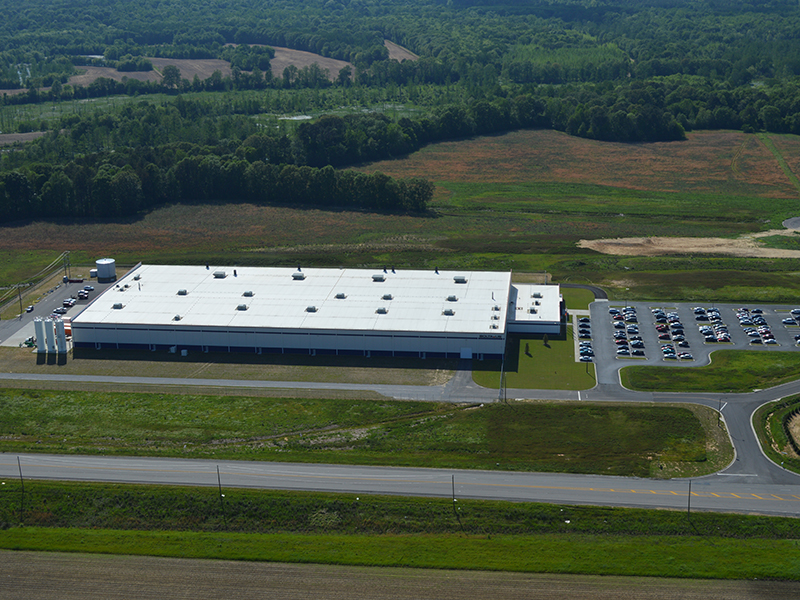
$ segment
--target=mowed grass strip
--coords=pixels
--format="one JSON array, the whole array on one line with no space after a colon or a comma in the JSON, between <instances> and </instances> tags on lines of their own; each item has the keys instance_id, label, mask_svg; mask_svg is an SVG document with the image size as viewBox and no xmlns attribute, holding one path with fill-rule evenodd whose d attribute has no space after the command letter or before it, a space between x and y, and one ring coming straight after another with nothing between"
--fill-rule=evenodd
<instances>
[{"instance_id":1,"label":"mowed grass strip","mask_svg":"<svg viewBox=\"0 0 800 600\"><path fill-rule=\"evenodd\" d=\"M651 391L745 393L778 385L800 378L800 354L784 352L760 352L729 350L719 350L712 353L712 363L708 366L692 368L677 368L650 366L632 366L621 369L620 374L623 385L632 390Z\"/></svg>"},{"instance_id":2,"label":"mowed grass strip","mask_svg":"<svg viewBox=\"0 0 800 600\"><path fill-rule=\"evenodd\" d=\"M594 365L590 363L580 363L575 361L575 346L572 336L572 327L568 326L565 334L548 336L542 335L508 336L505 365L498 361L473 361L473 380L483 387L499 389L502 367L505 374L505 387L511 389L552 389L583 390L593 388L596 383Z\"/></svg>"},{"instance_id":3,"label":"mowed grass strip","mask_svg":"<svg viewBox=\"0 0 800 600\"><path fill-rule=\"evenodd\" d=\"M630 537L571 535L476 536L466 535L386 535L372 536L169 532L18 528L0 532L0 546L4 549L118 554L322 564L554 573L730 579L798 579L797 540L679 538L650 536Z\"/></svg>"},{"instance_id":4,"label":"mowed grass strip","mask_svg":"<svg viewBox=\"0 0 800 600\"><path fill-rule=\"evenodd\" d=\"M0 450L6 452L38 452L164 456L426 467L586 473L649 477L657 464L669 464L671 476L680 475L683 467L693 475L713 470L717 461L706 453L707 437L704 426L693 412L683 407L570 403L524 403L475 405L396 401L288 399L151 394L64 392L33 390L1 390L0 395Z\"/></svg>"}]
</instances>

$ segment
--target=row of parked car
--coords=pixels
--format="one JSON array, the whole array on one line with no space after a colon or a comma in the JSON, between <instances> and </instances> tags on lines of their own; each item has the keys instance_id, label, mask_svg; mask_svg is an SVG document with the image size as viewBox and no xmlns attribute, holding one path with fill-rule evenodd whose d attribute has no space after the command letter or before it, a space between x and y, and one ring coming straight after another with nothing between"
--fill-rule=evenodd
<instances>
[{"instance_id":1,"label":"row of parked car","mask_svg":"<svg viewBox=\"0 0 800 600\"><path fill-rule=\"evenodd\" d=\"M692 354L684 349L691 347L685 336L685 330L678 313L674 311L667 312L661 308L654 308L650 310L654 319L656 332L660 341L671 342L662 344L660 348L664 358L671 360L677 359L686 360L693 360ZM684 350L676 350L676 345Z\"/></svg>"},{"instance_id":2,"label":"row of parked car","mask_svg":"<svg viewBox=\"0 0 800 600\"><path fill-rule=\"evenodd\" d=\"M763 316L761 309L755 309L739 308L736 312L737 317L744 333L750 338L750 344L765 344L778 345L766 320Z\"/></svg>"},{"instance_id":3,"label":"row of parked car","mask_svg":"<svg viewBox=\"0 0 800 600\"><path fill-rule=\"evenodd\" d=\"M78 300L84 300L89 298L89 292L94 291L94 287L90 285L86 285L83 289L78 291L76 295L63 299L61 307L56 308L50 316L52 318L58 318L66 314L70 308L71 308L76 304Z\"/></svg>"},{"instance_id":4,"label":"row of parked car","mask_svg":"<svg viewBox=\"0 0 800 600\"><path fill-rule=\"evenodd\" d=\"M592 338L591 325L591 321L589 317L582 317L578 319L578 336L580 340L579 345L579 360L582 362L593 362L594 353L591 340Z\"/></svg>"},{"instance_id":5,"label":"row of parked car","mask_svg":"<svg viewBox=\"0 0 800 600\"><path fill-rule=\"evenodd\" d=\"M638 317L635 307L627 306L622 309L613 308L609 308L609 313L611 316L614 329L613 340L616 346L616 355L621 357L634 356L645 356L645 345L643 339L639 334Z\"/></svg>"}]
</instances>

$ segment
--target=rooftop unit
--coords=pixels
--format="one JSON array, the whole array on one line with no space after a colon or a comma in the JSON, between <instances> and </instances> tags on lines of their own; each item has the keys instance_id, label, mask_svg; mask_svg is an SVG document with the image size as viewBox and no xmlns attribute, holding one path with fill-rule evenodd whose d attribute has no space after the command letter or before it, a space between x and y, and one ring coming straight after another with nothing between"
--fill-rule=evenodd
<instances>
[{"instance_id":1,"label":"rooftop unit","mask_svg":"<svg viewBox=\"0 0 800 600\"><path fill-rule=\"evenodd\" d=\"M222 279L226 278L227 274L225 270L218 270L213 273L213 277L217 279Z\"/></svg>"},{"instance_id":2,"label":"rooftop unit","mask_svg":"<svg viewBox=\"0 0 800 600\"><path fill-rule=\"evenodd\" d=\"M293 280L303 280L306 278L305 273L298 271L299 272L294 272L292 275Z\"/></svg>"}]
</instances>

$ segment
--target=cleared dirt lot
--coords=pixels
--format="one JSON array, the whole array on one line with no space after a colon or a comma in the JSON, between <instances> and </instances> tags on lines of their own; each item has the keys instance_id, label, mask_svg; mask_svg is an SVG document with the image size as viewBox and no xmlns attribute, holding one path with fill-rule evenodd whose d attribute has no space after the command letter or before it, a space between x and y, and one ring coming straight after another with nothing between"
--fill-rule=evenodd
<instances>
[{"instance_id":1,"label":"cleared dirt lot","mask_svg":"<svg viewBox=\"0 0 800 600\"><path fill-rule=\"evenodd\" d=\"M12 145L18 143L22 143L30 141L45 135L46 132L29 132L25 133L20 133L0 134L0 146Z\"/></svg>"},{"instance_id":2,"label":"cleared dirt lot","mask_svg":"<svg viewBox=\"0 0 800 600\"><path fill-rule=\"evenodd\" d=\"M594 250L605 254L635 256L657 256L675 254L710 254L743 257L778 258L800 258L800 251L794 250L762 247L758 242L758 238L778 235L795 236L795 230L771 230L754 234L747 234L734 239L711 237L707 238L661 237L640 237L590 240L580 240L579 247Z\"/></svg>"},{"instance_id":3,"label":"cleared dirt lot","mask_svg":"<svg viewBox=\"0 0 800 600\"><path fill-rule=\"evenodd\" d=\"M800 582L719 581L507 573L347 567L177 559L144 557L21 552L0 552L3 565L2 595L5 600L94 599L132 598L165 600L175 598L209 599L270 598L290 599L451 600L477 599L508 600L526 599L571 600L576 598L658 600L681 598L688 600L795 598L800 596Z\"/></svg>"},{"instance_id":4,"label":"cleared dirt lot","mask_svg":"<svg viewBox=\"0 0 800 600\"><path fill-rule=\"evenodd\" d=\"M339 71L346 66L353 68L351 63L344 61L325 57L308 52L279 47L272 47L275 51L275 56L270 62L271 72L274 77L282 77L283 72L286 67L293 65L299 69L309 66L316 63L324 70L328 70L328 78L333 81L338 77Z\"/></svg>"}]
</instances>

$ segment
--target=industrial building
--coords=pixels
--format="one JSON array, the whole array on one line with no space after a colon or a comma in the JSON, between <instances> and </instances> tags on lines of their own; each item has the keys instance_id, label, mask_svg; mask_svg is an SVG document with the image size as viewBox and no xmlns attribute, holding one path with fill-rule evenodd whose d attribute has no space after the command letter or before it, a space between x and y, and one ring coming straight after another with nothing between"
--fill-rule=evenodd
<instances>
[{"instance_id":1,"label":"industrial building","mask_svg":"<svg viewBox=\"0 0 800 600\"><path fill-rule=\"evenodd\" d=\"M329 354L339 355L486 358L500 358L504 352L507 332L559 333L564 309L557 286L512 285L510 272L328 269L137 265L71 320L74 347L167 350L173 351Z\"/></svg>"}]
</instances>

